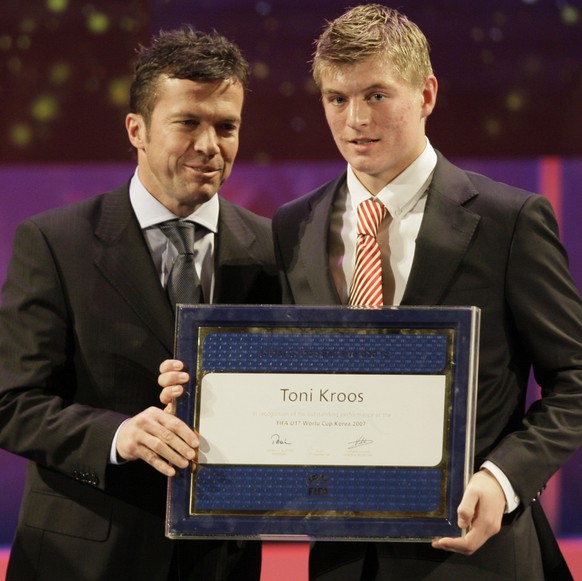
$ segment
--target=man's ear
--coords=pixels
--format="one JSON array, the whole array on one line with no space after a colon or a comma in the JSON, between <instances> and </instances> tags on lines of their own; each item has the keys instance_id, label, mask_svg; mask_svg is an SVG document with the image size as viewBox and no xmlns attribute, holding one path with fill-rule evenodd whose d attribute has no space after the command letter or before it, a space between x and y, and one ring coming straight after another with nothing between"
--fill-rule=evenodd
<instances>
[{"instance_id":1,"label":"man's ear","mask_svg":"<svg viewBox=\"0 0 582 581\"><path fill-rule=\"evenodd\" d=\"M144 148L146 140L146 129L145 122L142 115L134 113L129 113L126 117L125 124L129 140L135 149L139 150Z\"/></svg>"},{"instance_id":2,"label":"man's ear","mask_svg":"<svg viewBox=\"0 0 582 581\"><path fill-rule=\"evenodd\" d=\"M429 75L425 80L424 84L421 91L422 115L424 117L428 117L432 112L436 104L436 101L438 89L438 83L436 77L433 75Z\"/></svg>"}]
</instances>

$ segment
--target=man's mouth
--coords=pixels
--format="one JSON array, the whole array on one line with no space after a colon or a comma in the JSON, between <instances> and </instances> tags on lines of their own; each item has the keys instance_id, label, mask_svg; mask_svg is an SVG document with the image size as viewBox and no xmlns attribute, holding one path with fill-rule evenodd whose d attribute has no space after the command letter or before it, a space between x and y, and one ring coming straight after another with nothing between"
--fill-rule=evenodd
<instances>
[{"instance_id":1,"label":"man's mouth","mask_svg":"<svg viewBox=\"0 0 582 581\"><path fill-rule=\"evenodd\" d=\"M195 166L190 166L190 169L200 173L209 174L217 172L219 172L221 168L204 166L203 167Z\"/></svg>"},{"instance_id":2,"label":"man's mouth","mask_svg":"<svg viewBox=\"0 0 582 581\"><path fill-rule=\"evenodd\" d=\"M355 139L348 141L351 143L358 145L365 145L370 143L374 143L380 141L377 139L372 139L364 138L362 139Z\"/></svg>"}]
</instances>

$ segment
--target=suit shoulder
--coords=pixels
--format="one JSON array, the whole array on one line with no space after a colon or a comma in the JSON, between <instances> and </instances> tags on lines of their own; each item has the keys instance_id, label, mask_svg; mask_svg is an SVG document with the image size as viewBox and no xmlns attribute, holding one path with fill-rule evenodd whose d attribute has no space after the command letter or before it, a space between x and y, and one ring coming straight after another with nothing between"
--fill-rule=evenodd
<instances>
[{"instance_id":1,"label":"suit shoulder","mask_svg":"<svg viewBox=\"0 0 582 581\"><path fill-rule=\"evenodd\" d=\"M220 200L220 212L224 215L231 217L237 217L251 227L261 230L270 230L271 224L271 219L261 215L221 197Z\"/></svg>"},{"instance_id":2,"label":"suit shoulder","mask_svg":"<svg viewBox=\"0 0 582 581\"><path fill-rule=\"evenodd\" d=\"M504 220L513 221L524 215L535 216L543 216L544 220L555 221L555 215L551 202L546 196L504 183L492 179L477 173L467 172L467 176L478 191L478 195L475 199L472 209L483 215L492 217L498 225Z\"/></svg>"},{"instance_id":3,"label":"suit shoulder","mask_svg":"<svg viewBox=\"0 0 582 581\"><path fill-rule=\"evenodd\" d=\"M437 151L437 162L431 187L439 191L442 195L464 203L468 202L472 204L477 202L499 204L503 206L521 206L528 198L539 195L494 179L477 172L465 169L452 163Z\"/></svg>"},{"instance_id":4,"label":"suit shoulder","mask_svg":"<svg viewBox=\"0 0 582 581\"><path fill-rule=\"evenodd\" d=\"M87 219L100 213L104 205L109 204L129 203L129 193L128 184L112 191L98 194L85 199L70 203L66 205L44 211L29 217L23 222L32 222L42 229L53 226L57 228L64 224L68 224L67 230L74 226L74 220Z\"/></svg>"},{"instance_id":5,"label":"suit shoulder","mask_svg":"<svg viewBox=\"0 0 582 581\"><path fill-rule=\"evenodd\" d=\"M295 220L297 216L302 216L307 212L323 198L332 193L335 193L346 178L346 171L335 178L319 186L313 190L295 199L285 203L275 212L274 221L279 221L283 219L290 219Z\"/></svg>"},{"instance_id":6,"label":"suit shoulder","mask_svg":"<svg viewBox=\"0 0 582 581\"><path fill-rule=\"evenodd\" d=\"M465 173L480 194L495 195L499 196L505 199L510 198L516 200L524 200L529 197L539 195L526 190L503 182L497 181L487 176L471 171L465 171Z\"/></svg>"}]
</instances>

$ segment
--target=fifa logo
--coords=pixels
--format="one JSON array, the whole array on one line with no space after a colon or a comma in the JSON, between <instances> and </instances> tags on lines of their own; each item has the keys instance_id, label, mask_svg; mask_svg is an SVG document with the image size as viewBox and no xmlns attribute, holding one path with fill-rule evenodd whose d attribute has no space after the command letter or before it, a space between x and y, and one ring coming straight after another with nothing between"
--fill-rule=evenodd
<instances>
[{"instance_id":1,"label":"fifa logo","mask_svg":"<svg viewBox=\"0 0 582 581\"><path fill-rule=\"evenodd\" d=\"M307 482L308 496L328 496L328 476L325 474L310 474L307 478Z\"/></svg>"}]
</instances>

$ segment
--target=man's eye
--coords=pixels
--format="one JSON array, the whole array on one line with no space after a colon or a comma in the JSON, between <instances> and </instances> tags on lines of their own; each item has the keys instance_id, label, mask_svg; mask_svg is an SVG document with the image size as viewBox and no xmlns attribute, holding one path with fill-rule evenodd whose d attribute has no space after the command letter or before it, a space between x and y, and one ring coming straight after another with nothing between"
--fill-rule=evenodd
<instances>
[{"instance_id":1,"label":"man's eye","mask_svg":"<svg viewBox=\"0 0 582 581\"><path fill-rule=\"evenodd\" d=\"M329 102L334 105L340 105L344 103L345 101L345 99L343 97L339 96L332 96L334 97L330 97Z\"/></svg>"}]
</instances>

